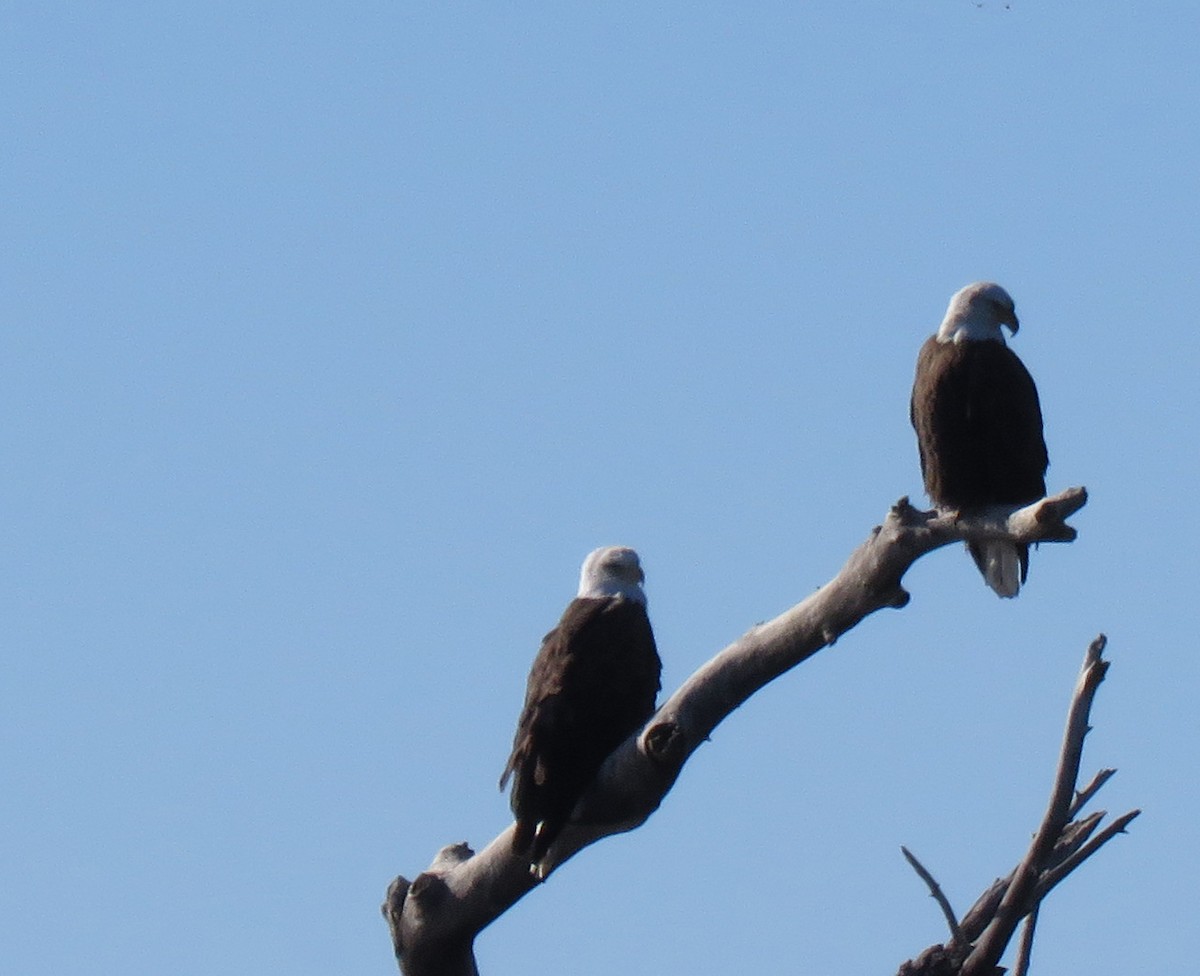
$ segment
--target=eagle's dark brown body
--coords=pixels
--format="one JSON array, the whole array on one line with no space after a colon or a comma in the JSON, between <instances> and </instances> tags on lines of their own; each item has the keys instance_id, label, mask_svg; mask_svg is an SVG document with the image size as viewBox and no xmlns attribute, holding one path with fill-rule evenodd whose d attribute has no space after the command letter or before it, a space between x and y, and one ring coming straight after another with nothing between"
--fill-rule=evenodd
<instances>
[{"instance_id":1,"label":"eagle's dark brown body","mask_svg":"<svg viewBox=\"0 0 1200 976\"><path fill-rule=\"evenodd\" d=\"M518 824L512 844L517 853L528 853L531 864L537 865L569 818L573 808L608 755L652 715L660 682L661 664L644 604L618 596L593 598L577 597L569 604L557 626L544 639L532 667L511 754L500 784L514 777L510 803Z\"/></svg>"},{"instance_id":2,"label":"eagle's dark brown body","mask_svg":"<svg viewBox=\"0 0 1200 976\"><path fill-rule=\"evenodd\" d=\"M1042 415L1035 383L1019 358L1001 341L940 342L930 336L919 352L910 413L917 436L924 484L931 499L941 508L969 511L997 505L1030 503L1044 496L1048 456L1043 437ZM1021 582L1027 573L1028 547L1020 548ZM983 569L980 547L970 546L972 554Z\"/></svg>"}]
</instances>

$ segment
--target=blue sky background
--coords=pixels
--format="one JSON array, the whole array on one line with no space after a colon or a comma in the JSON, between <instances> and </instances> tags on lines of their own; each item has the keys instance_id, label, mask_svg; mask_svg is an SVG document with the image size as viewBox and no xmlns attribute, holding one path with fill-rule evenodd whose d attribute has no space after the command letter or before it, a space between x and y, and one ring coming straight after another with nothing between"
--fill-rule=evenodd
<instances>
[{"instance_id":1,"label":"blue sky background","mask_svg":"<svg viewBox=\"0 0 1200 976\"><path fill-rule=\"evenodd\" d=\"M446 842L485 844L510 821L496 786L537 642L573 594L581 558L601 543L640 549L669 689L751 624L779 613L828 579L900 495L922 496L907 401L915 353L958 286L984 277L1014 294L1023 326L1014 344L1042 388L1053 490L1084 483L1092 493L1075 545L1041 547L1019 601L997 601L960 550L934 553L907 575L911 606L879 614L759 695L722 725L645 828L587 850L480 937L482 973L884 973L945 934L940 913L898 852L905 843L935 872L960 912L1022 853L1048 794L1068 697L1087 642L1103 629L1114 665L1096 703L1084 768L1120 767L1101 804L1146 815L1046 903L1034 970L1060 976L1188 971L1198 889L1195 587L1198 389L1195 284L1200 245L1197 11L1193 4L977 2L533 5L502 4L118 3L10 2L0 13L0 119L3 123L0 594L5 649L0 708L0 959L11 974L394 973L378 903L393 874L415 875Z\"/></svg>"}]
</instances>

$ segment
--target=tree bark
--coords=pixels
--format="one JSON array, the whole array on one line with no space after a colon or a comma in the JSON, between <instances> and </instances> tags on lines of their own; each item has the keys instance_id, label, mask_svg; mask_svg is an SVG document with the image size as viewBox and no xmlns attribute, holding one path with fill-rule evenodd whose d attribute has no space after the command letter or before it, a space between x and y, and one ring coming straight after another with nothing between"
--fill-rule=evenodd
<instances>
[{"instance_id":1,"label":"tree bark","mask_svg":"<svg viewBox=\"0 0 1200 976\"><path fill-rule=\"evenodd\" d=\"M1019 509L1001 508L965 517L953 512L919 511L902 498L832 580L775 619L755 627L703 665L660 707L655 715L609 757L546 858L547 875L580 850L603 837L635 828L657 809L691 754L724 718L766 684L829 645L871 613L886 607L901 608L911 599L900 583L905 573L919 557L954 542L1004 538L1018 543L1071 542L1077 533L1064 521L1087 503L1086 489L1072 488ZM524 859L511 855L512 825L476 854L465 843L444 848L412 883L397 877L382 908L390 928L397 957L404 976L478 976L472 949L475 936L537 884Z\"/></svg>"}]
</instances>

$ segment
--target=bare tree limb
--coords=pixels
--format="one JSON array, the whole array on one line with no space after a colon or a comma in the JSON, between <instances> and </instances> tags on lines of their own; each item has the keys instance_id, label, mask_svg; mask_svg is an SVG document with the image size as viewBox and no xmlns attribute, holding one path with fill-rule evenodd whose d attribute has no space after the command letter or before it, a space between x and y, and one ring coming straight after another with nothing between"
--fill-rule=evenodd
<instances>
[{"instance_id":1,"label":"bare tree limb","mask_svg":"<svg viewBox=\"0 0 1200 976\"><path fill-rule=\"evenodd\" d=\"M1079 812L1096 794L1111 777L1116 773L1116 769L1106 768L1098 771L1091 782L1083 789L1077 792L1068 814L1069 818L1074 818Z\"/></svg>"},{"instance_id":2,"label":"bare tree limb","mask_svg":"<svg viewBox=\"0 0 1200 976\"><path fill-rule=\"evenodd\" d=\"M1071 702L1058 767L1046 813L1021 862L1008 876L993 883L979 898L959 925L966 942L956 937L947 945L933 946L899 969L900 976L992 976L1003 972L998 963L1023 918L1025 922L1013 976L1020 976L1028 970L1037 917L1042 902L1052 889L1113 837L1122 832L1139 813L1137 809L1124 814L1097 833L1097 829L1106 814L1101 811L1073 821L1083 807L1113 775L1114 769L1100 770L1086 787L1076 791L1082 749L1094 696L1109 666L1101 657L1106 641L1102 634L1089 646Z\"/></svg>"},{"instance_id":3,"label":"bare tree limb","mask_svg":"<svg viewBox=\"0 0 1200 976\"><path fill-rule=\"evenodd\" d=\"M1138 809L1134 809L1117 818L1092 840L1067 857L1057 866L1046 871L1040 879L1035 890L1035 897L1040 901L1055 886L1112 838L1126 831L1128 824L1142 812Z\"/></svg>"},{"instance_id":4,"label":"bare tree limb","mask_svg":"<svg viewBox=\"0 0 1200 976\"><path fill-rule=\"evenodd\" d=\"M609 757L546 858L547 873L596 840L640 825L660 805L686 761L724 718L766 684L829 645L871 613L886 607L901 608L910 600L900 581L911 565L926 553L958 541L1000 539L1024 543L1072 541L1077 533L1065 520L1087 503L1086 489L1072 488L1018 509L999 508L968 516L953 512L919 511L902 498L830 582L775 619L755 627L702 666L661 707L640 732L625 742ZM537 884L523 859L511 855L512 825L476 855L465 844L445 849L413 883L397 878L383 907L404 976L477 976L472 949L474 936Z\"/></svg>"},{"instance_id":5,"label":"bare tree limb","mask_svg":"<svg viewBox=\"0 0 1200 976\"><path fill-rule=\"evenodd\" d=\"M906 847L902 846L901 849L906 859L929 888L931 895L938 903L946 919L951 932L952 941L958 944L966 944L966 940L952 907L940 886L930 873Z\"/></svg>"},{"instance_id":6,"label":"bare tree limb","mask_svg":"<svg viewBox=\"0 0 1200 976\"><path fill-rule=\"evenodd\" d=\"M1017 959L1013 968L1013 976L1027 976L1031 959L1033 943L1039 911L1039 907L1035 906L1026 917L1022 930L1021 938L1018 949Z\"/></svg>"},{"instance_id":7,"label":"bare tree limb","mask_svg":"<svg viewBox=\"0 0 1200 976\"><path fill-rule=\"evenodd\" d=\"M1089 729L1088 720L1094 695L1108 668L1101 656L1107 639L1101 634L1088 648L1070 708L1058 768L1047 811L992 921L977 942L963 966L963 976L981 976L994 970L1016 927L1031 908L1030 901L1042 869L1069 820L1069 813L1079 772L1084 739Z\"/></svg>"}]
</instances>

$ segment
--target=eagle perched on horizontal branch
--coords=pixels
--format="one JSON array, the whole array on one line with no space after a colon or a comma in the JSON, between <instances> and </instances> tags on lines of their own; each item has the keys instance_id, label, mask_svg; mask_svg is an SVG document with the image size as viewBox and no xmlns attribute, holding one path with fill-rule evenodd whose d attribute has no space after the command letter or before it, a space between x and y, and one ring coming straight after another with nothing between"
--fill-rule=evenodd
<instances>
[{"instance_id":1,"label":"eagle perched on horizontal branch","mask_svg":"<svg viewBox=\"0 0 1200 976\"><path fill-rule=\"evenodd\" d=\"M924 486L937 508L969 512L999 505L1024 505L1044 497L1048 455L1043 436L1043 422L1036 385L1023 363L1008 347L1001 327L1008 326L1014 336L1019 327L1013 299L1000 285L977 281L954 294L939 329L920 348L909 414L917 436ZM997 540L968 543L968 547L987 584L1001 597L1015 597L1028 572L1028 546Z\"/></svg>"}]
</instances>

